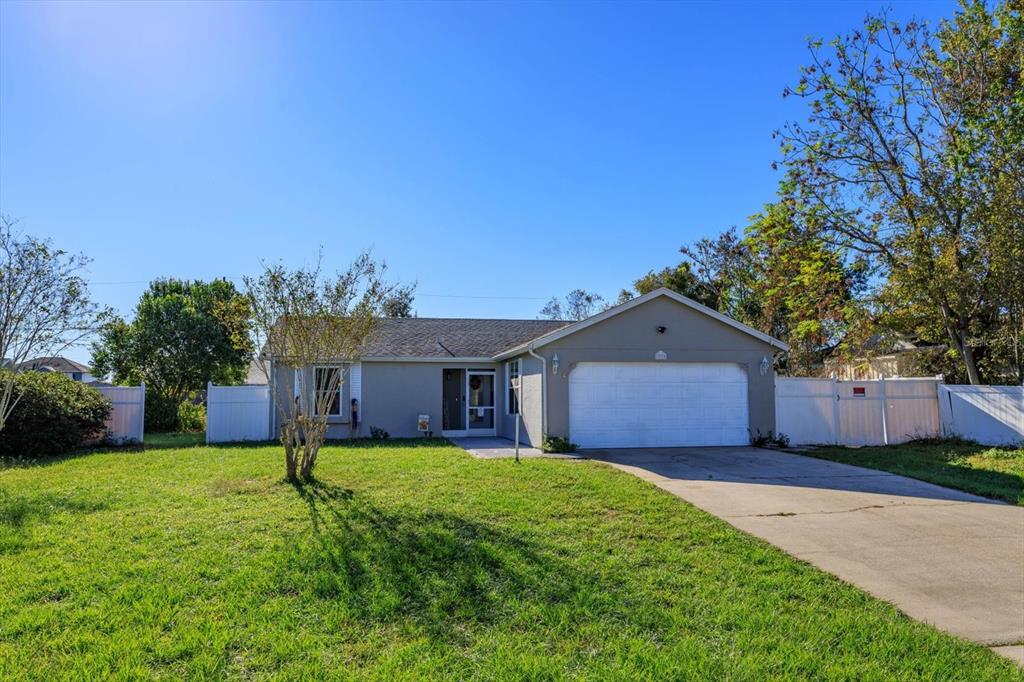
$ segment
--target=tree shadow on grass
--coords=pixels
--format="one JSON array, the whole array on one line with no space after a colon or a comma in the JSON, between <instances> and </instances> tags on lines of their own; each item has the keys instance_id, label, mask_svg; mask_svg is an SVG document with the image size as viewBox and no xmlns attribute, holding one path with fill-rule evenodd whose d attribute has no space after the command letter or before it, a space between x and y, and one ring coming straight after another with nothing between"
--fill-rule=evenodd
<instances>
[{"instance_id":1,"label":"tree shadow on grass","mask_svg":"<svg viewBox=\"0 0 1024 682\"><path fill-rule=\"evenodd\" d=\"M524 602L560 603L576 592L584 577L532 541L520 535L452 514L397 509L385 511L359 493L319 481L295 486L298 493L308 506L312 537L294 538L278 582L281 590L341 606L350 618L362 622L412 622L438 639L460 639L468 625L491 623L521 608Z\"/></svg>"}]
</instances>

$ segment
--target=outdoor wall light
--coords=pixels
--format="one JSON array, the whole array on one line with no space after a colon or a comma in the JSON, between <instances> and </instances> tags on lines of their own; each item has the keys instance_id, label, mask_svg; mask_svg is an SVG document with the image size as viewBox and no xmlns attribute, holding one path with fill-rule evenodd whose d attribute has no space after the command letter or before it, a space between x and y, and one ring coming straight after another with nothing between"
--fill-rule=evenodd
<instances>
[{"instance_id":1,"label":"outdoor wall light","mask_svg":"<svg viewBox=\"0 0 1024 682\"><path fill-rule=\"evenodd\" d=\"M555 353L552 359L552 370L553 374L558 374L559 363L559 359L557 353Z\"/></svg>"},{"instance_id":2,"label":"outdoor wall light","mask_svg":"<svg viewBox=\"0 0 1024 682\"><path fill-rule=\"evenodd\" d=\"M768 356L764 356L760 363L760 373L763 377L766 375L771 364L771 362Z\"/></svg>"}]
</instances>

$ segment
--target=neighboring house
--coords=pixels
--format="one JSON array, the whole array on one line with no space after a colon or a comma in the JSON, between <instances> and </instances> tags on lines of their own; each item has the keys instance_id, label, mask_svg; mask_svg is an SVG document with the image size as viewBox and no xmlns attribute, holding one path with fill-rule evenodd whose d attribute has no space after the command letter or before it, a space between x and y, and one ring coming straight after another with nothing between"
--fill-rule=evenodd
<instances>
[{"instance_id":1,"label":"neighboring house","mask_svg":"<svg viewBox=\"0 0 1024 682\"><path fill-rule=\"evenodd\" d=\"M36 358L22 363L18 366L19 371L57 372L63 374L76 381L91 382L98 380L91 373L91 369L84 364L62 357L57 356Z\"/></svg>"},{"instance_id":2,"label":"neighboring house","mask_svg":"<svg viewBox=\"0 0 1024 682\"><path fill-rule=\"evenodd\" d=\"M927 360L946 350L945 346L922 343L904 339L897 339L885 352L848 359L835 358L824 361L824 375L841 380L852 381L862 381L886 378L913 377L922 375L922 365L927 364Z\"/></svg>"},{"instance_id":3,"label":"neighboring house","mask_svg":"<svg viewBox=\"0 0 1024 682\"><path fill-rule=\"evenodd\" d=\"M538 446L544 433L566 437L584 447L747 445L752 435L774 431L774 353L789 348L783 343L667 289L659 289L580 321L399 318L382 320L359 361L304 369L308 385L346 364L346 377L331 407L329 437L366 436L373 425L401 438L420 435L418 415L428 415L430 432L446 436L513 436L516 419L520 419L522 441ZM276 365L273 372L279 399L293 400L297 370ZM354 397L359 403L359 427L351 429L349 405ZM522 376L521 399L517 401L513 385Z\"/></svg>"}]
</instances>

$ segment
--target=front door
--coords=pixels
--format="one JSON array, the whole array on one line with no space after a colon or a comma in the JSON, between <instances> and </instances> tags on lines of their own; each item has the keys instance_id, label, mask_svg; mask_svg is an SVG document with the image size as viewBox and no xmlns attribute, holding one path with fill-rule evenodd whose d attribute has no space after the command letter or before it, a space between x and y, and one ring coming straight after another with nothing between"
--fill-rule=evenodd
<instances>
[{"instance_id":1,"label":"front door","mask_svg":"<svg viewBox=\"0 0 1024 682\"><path fill-rule=\"evenodd\" d=\"M458 368L445 368L443 372L443 415L442 433L450 435L464 435L466 419L466 373L464 369Z\"/></svg>"},{"instance_id":2,"label":"front door","mask_svg":"<svg viewBox=\"0 0 1024 682\"><path fill-rule=\"evenodd\" d=\"M466 419L468 435L492 436L496 434L495 423L495 373L491 371L483 371L467 370L466 375L467 386Z\"/></svg>"}]
</instances>

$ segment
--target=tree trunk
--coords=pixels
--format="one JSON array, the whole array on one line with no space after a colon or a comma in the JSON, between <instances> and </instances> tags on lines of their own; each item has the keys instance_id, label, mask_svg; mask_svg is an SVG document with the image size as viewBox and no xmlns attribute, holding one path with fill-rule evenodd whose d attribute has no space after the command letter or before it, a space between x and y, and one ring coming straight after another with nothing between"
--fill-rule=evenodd
<instances>
[{"instance_id":1,"label":"tree trunk","mask_svg":"<svg viewBox=\"0 0 1024 682\"><path fill-rule=\"evenodd\" d=\"M973 350L968 344L965 336L962 332L947 321L947 332L957 351L963 360L967 375L969 384L974 385L980 385L981 383L976 360Z\"/></svg>"}]
</instances>

